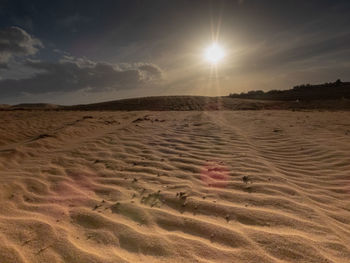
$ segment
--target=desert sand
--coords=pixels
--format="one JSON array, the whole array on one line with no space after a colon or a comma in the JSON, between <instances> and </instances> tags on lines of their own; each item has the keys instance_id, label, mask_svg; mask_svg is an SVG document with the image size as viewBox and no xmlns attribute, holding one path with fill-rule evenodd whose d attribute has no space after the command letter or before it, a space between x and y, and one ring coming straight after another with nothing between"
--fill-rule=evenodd
<instances>
[{"instance_id":1,"label":"desert sand","mask_svg":"<svg viewBox=\"0 0 350 263\"><path fill-rule=\"evenodd\" d=\"M136 112L70 111L4 111L0 112L0 263L46 263L65 262L78 263L107 262L244 262L248 263L325 262L350 262L350 112L286 111L140 111Z\"/></svg>"}]
</instances>

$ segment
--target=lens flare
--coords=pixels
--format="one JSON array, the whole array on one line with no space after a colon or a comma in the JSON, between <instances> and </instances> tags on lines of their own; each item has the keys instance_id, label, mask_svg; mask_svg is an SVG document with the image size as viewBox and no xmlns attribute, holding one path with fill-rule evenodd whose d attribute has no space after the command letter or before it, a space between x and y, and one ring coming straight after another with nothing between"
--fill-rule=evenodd
<instances>
[{"instance_id":1,"label":"lens flare","mask_svg":"<svg viewBox=\"0 0 350 263\"><path fill-rule=\"evenodd\" d=\"M225 54L224 50L221 46L216 43L214 43L206 49L204 55L206 60L212 64L216 64L222 60L224 58Z\"/></svg>"},{"instance_id":2,"label":"lens flare","mask_svg":"<svg viewBox=\"0 0 350 263\"><path fill-rule=\"evenodd\" d=\"M209 187L214 187L225 188L227 185L229 178L229 170L227 166L223 162L212 160L208 160L204 165L201 170L201 179L203 183Z\"/></svg>"}]
</instances>

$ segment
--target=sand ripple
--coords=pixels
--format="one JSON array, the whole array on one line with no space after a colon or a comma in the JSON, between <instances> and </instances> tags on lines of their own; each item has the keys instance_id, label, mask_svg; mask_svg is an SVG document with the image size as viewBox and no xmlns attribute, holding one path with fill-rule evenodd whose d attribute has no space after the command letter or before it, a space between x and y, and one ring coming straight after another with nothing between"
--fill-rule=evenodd
<instances>
[{"instance_id":1,"label":"sand ripple","mask_svg":"<svg viewBox=\"0 0 350 263\"><path fill-rule=\"evenodd\" d=\"M204 112L65 112L18 111L0 113L0 263L49 262L225 262L350 262L350 132L350 115L345 112L299 112L277 111Z\"/></svg>"}]
</instances>

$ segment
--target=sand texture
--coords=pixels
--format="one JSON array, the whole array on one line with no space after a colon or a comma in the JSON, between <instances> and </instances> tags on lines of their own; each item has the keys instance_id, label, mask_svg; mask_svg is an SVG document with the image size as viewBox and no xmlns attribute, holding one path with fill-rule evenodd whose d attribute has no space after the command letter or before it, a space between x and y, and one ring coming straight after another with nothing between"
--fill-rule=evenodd
<instances>
[{"instance_id":1,"label":"sand texture","mask_svg":"<svg viewBox=\"0 0 350 263\"><path fill-rule=\"evenodd\" d=\"M230 111L135 112L23 111L0 111L0 263L44 263L67 262L73 263L164 262L232 262L260 263L313 262L350 262L350 112Z\"/></svg>"}]
</instances>

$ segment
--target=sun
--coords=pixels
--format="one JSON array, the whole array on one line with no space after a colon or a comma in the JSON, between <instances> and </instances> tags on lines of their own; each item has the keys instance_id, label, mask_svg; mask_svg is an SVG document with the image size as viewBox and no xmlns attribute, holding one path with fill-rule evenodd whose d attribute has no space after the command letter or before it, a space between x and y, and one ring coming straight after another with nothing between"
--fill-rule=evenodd
<instances>
[{"instance_id":1,"label":"sun","mask_svg":"<svg viewBox=\"0 0 350 263\"><path fill-rule=\"evenodd\" d=\"M206 60L210 63L214 65L218 64L224 57L225 55L224 49L218 44L217 43L213 43L213 44L206 48L205 51L204 56Z\"/></svg>"}]
</instances>

